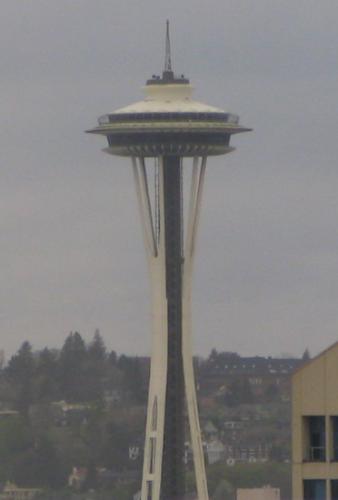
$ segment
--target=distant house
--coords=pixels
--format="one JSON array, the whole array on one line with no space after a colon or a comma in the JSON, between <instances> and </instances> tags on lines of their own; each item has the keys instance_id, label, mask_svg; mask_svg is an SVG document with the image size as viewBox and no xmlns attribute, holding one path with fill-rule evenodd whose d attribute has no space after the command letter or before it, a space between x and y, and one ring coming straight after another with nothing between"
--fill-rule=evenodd
<instances>
[{"instance_id":1,"label":"distant house","mask_svg":"<svg viewBox=\"0 0 338 500\"><path fill-rule=\"evenodd\" d=\"M242 445L239 443L236 445L226 445L224 455L226 459L228 464L233 464L238 462L245 463L253 463L258 462L263 463L268 461L269 457L270 450L270 446L263 443L253 444L247 443L246 445Z\"/></svg>"},{"instance_id":2,"label":"distant house","mask_svg":"<svg viewBox=\"0 0 338 500\"><path fill-rule=\"evenodd\" d=\"M2 492L0 495L0 500L31 500L35 498L42 490L37 488L22 488L17 486L13 483L7 482L4 487Z\"/></svg>"},{"instance_id":3,"label":"distant house","mask_svg":"<svg viewBox=\"0 0 338 500\"><path fill-rule=\"evenodd\" d=\"M59 425L81 424L87 422L91 409L90 404L80 403L68 403L65 401L60 401L51 403L51 408L54 418L55 423Z\"/></svg>"},{"instance_id":4,"label":"distant house","mask_svg":"<svg viewBox=\"0 0 338 500\"><path fill-rule=\"evenodd\" d=\"M229 430L239 430L243 429L245 423L239 420L229 420L224 422L224 429Z\"/></svg>"},{"instance_id":5,"label":"distant house","mask_svg":"<svg viewBox=\"0 0 338 500\"><path fill-rule=\"evenodd\" d=\"M19 416L19 412L15 410L1 410L0 413L0 420L6 420L15 417Z\"/></svg>"},{"instance_id":6,"label":"distant house","mask_svg":"<svg viewBox=\"0 0 338 500\"><path fill-rule=\"evenodd\" d=\"M236 494L236 500L280 500L280 488L273 488L269 486L265 486L260 488L237 489Z\"/></svg>"},{"instance_id":7,"label":"distant house","mask_svg":"<svg viewBox=\"0 0 338 500\"><path fill-rule=\"evenodd\" d=\"M207 443L207 450L208 463L211 464L224 460L225 454L225 449L226 449L224 445L221 441L217 440L213 440Z\"/></svg>"},{"instance_id":8,"label":"distant house","mask_svg":"<svg viewBox=\"0 0 338 500\"><path fill-rule=\"evenodd\" d=\"M291 374L303 364L305 360L298 358L277 358L257 356L249 357L242 357L233 353L228 356L222 356L222 352L218 357L207 361L204 367L201 368L204 374L200 378L201 393L202 397L212 394L217 398L221 400L226 396L226 390L233 381L245 381L253 397L263 401L267 398L277 397L284 401L288 401L288 397L290 392L290 380Z\"/></svg>"},{"instance_id":9,"label":"distant house","mask_svg":"<svg viewBox=\"0 0 338 500\"><path fill-rule=\"evenodd\" d=\"M212 421L208 420L203 427L204 432L207 438L211 438L216 439L218 436L218 430L214 424L213 425Z\"/></svg>"},{"instance_id":10,"label":"distant house","mask_svg":"<svg viewBox=\"0 0 338 500\"><path fill-rule=\"evenodd\" d=\"M104 400L107 406L112 406L116 405L120 403L122 398L121 391L120 391L117 389L112 389L108 390L105 390L104 393Z\"/></svg>"},{"instance_id":11,"label":"distant house","mask_svg":"<svg viewBox=\"0 0 338 500\"><path fill-rule=\"evenodd\" d=\"M81 467L73 467L72 471L68 478L68 486L77 490L81 489L82 486L86 479L87 475L87 468Z\"/></svg>"},{"instance_id":12,"label":"distant house","mask_svg":"<svg viewBox=\"0 0 338 500\"><path fill-rule=\"evenodd\" d=\"M225 360L221 363L216 362L212 370L213 374L234 375L245 375L253 377L253 385L257 384L260 385L262 376L269 374L278 375L283 375L290 374L302 364L304 360L297 358L277 358L256 356L254 357L242 357L238 356Z\"/></svg>"}]
</instances>

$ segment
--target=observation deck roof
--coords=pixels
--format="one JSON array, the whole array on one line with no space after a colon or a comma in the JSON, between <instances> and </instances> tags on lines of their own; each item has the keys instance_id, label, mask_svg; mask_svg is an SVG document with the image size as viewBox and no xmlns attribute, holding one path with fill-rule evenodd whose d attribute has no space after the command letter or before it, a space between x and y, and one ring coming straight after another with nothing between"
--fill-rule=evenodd
<instances>
[{"instance_id":1,"label":"observation deck roof","mask_svg":"<svg viewBox=\"0 0 338 500\"><path fill-rule=\"evenodd\" d=\"M155 99L147 98L141 101L136 102L119 109L109 114L157 113L157 112L161 113L165 112L172 113L181 113L179 112L188 113L224 113L225 111L219 108L197 101L193 100L188 97L181 98L179 96L169 96L164 99Z\"/></svg>"},{"instance_id":2,"label":"observation deck roof","mask_svg":"<svg viewBox=\"0 0 338 500\"><path fill-rule=\"evenodd\" d=\"M143 89L146 95L144 99L113 111L99 118L99 123L103 123L106 117L111 117L114 121L119 119L123 121L125 115L130 120L133 115L137 120L137 115L148 115L149 118L156 119L156 115L160 115L163 120L166 114L173 116L182 114L188 116L192 120L196 114L196 118L205 115L205 118L219 115L219 118L227 116L228 120L231 116L236 124L238 121L238 116L226 112L220 108L203 103L192 99L192 95L193 87L189 84L162 83L157 85L155 84L145 86Z\"/></svg>"},{"instance_id":3,"label":"observation deck roof","mask_svg":"<svg viewBox=\"0 0 338 500\"><path fill-rule=\"evenodd\" d=\"M161 155L177 155L182 156L215 155L227 153L234 149L229 145L231 135L252 130L240 125L238 115L227 112L220 108L197 101L192 98L193 88L188 79L183 76L177 77L172 69L171 62L169 31L169 27L167 22L167 32L165 66L161 77L154 75L143 88L145 95L144 99L113 111L99 117L98 126L86 131L90 133L105 135L108 141L109 147L105 150L111 154L126 156L138 156L149 157Z\"/></svg>"}]
</instances>

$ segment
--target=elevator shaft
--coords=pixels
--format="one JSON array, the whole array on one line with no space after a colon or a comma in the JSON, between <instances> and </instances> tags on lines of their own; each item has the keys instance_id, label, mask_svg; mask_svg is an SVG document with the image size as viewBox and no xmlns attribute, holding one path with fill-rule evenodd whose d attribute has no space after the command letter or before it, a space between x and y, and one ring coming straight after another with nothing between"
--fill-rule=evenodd
<instances>
[{"instance_id":1,"label":"elevator shaft","mask_svg":"<svg viewBox=\"0 0 338 500\"><path fill-rule=\"evenodd\" d=\"M182 244L182 191L181 158L174 156L164 156L163 162L164 229L165 239L166 299L167 297L168 333L167 378L165 409L164 440L160 500L172 500L182 498L185 492L184 461L185 424L184 409L184 381L182 351L182 257L183 253Z\"/></svg>"}]
</instances>

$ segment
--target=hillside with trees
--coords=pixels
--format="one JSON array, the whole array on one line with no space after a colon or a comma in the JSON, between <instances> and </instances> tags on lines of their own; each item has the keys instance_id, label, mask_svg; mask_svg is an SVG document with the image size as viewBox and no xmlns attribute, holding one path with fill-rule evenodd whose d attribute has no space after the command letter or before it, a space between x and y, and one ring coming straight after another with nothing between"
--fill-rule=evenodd
<instances>
[{"instance_id":1,"label":"hillside with trees","mask_svg":"<svg viewBox=\"0 0 338 500\"><path fill-rule=\"evenodd\" d=\"M60 350L45 348L37 353L26 340L0 371L0 486L10 481L19 486L39 488L43 491L41 498L86 498L101 499L110 498L129 499L140 487L150 358L132 357L107 351L102 336L96 331L91 342L86 343L78 332L70 332ZM283 498L288 498L290 487L290 433L289 429L290 407L290 373L303 360L255 357L244 358L235 353L219 353L213 350L207 359L196 359L195 363L202 428L205 445L210 490L215 499L232 499L236 486L259 486L266 483L281 487ZM186 458L188 468L192 469L191 454L187 443ZM193 473L187 484L193 490Z\"/></svg>"}]
</instances>

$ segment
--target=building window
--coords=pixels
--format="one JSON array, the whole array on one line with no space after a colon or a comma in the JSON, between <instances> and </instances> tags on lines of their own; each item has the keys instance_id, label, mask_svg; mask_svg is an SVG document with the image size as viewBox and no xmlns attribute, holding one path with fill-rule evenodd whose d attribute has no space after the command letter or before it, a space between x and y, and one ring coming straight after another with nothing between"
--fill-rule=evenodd
<instances>
[{"instance_id":1,"label":"building window","mask_svg":"<svg viewBox=\"0 0 338 500\"><path fill-rule=\"evenodd\" d=\"M303 457L304 461L317 462L325 461L326 457L325 442L325 416L308 416L303 418Z\"/></svg>"},{"instance_id":2,"label":"building window","mask_svg":"<svg viewBox=\"0 0 338 500\"><path fill-rule=\"evenodd\" d=\"M331 444L331 457L332 461L338 461L338 416L333 416L330 418L331 430L331 440L330 438Z\"/></svg>"},{"instance_id":3,"label":"building window","mask_svg":"<svg viewBox=\"0 0 338 500\"><path fill-rule=\"evenodd\" d=\"M330 484L331 490L331 500L338 500L338 480L331 480Z\"/></svg>"},{"instance_id":4,"label":"building window","mask_svg":"<svg viewBox=\"0 0 338 500\"><path fill-rule=\"evenodd\" d=\"M303 483L304 496L304 500L326 500L326 480L315 479L313 480L304 480Z\"/></svg>"}]
</instances>

